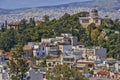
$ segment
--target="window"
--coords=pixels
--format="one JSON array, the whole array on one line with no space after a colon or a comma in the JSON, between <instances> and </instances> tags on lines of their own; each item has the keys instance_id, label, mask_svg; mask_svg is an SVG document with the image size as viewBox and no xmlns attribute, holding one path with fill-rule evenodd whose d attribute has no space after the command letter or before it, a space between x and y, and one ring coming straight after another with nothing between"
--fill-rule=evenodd
<instances>
[{"instance_id":1,"label":"window","mask_svg":"<svg viewBox=\"0 0 120 80\"><path fill-rule=\"evenodd\" d=\"M2 68L0 66L0 73L2 73Z\"/></svg>"},{"instance_id":2,"label":"window","mask_svg":"<svg viewBox=\"0 0 120 80\"><path fill-rule=\"evenodd\" d=\"M72 58L71 61L74 61L74 58Z\"/></svg>"},{"instance_id":3,"label":"window","mask_svg":"<svg viewBox=\"0 0 120 80\"><path fill-rule=\"evenodd\" d=\"M37 52L37 56L39 56L39 52Z\"/></svg>"},{"instance_id":4,"label":"window","mask_svg":"<svg viewBox=\"0 0 120 80\"><path fill-rule=\"evenodd\" d=\"M52 63L55 64L55 62Z\"/></svg>"},{"instance_id":5,"label":"window","mask_svg":"<svg viewBox=\"0 0 120 80\"><path fill-rule=\"evenodd\" d=\"M41 49L44 50L44 47Z\"/></svg>"},{"instance_id":6,"label":"window","mask_svg":"<svg viewBox=\"0 0 120 80\"><path fill-rule=\"evenodd\" d=\"M43 51L42 55L44 56L45 54Z\"/></svg>"},{"instance_id":7,"label":"window","mask_svg":"<svg viewBox=\"0 0 120 80\"><path fill-rule=\"evenodd\" d=\"M98 23L98 20L95 20L95 23Z\"/></svg>"},{"instance_id":8,"label":"window","mask_svg":"<svg viewBox=\"0 0 120 80\"><path fill-rule=\"evenodd\" d=\"M82 23L89 23L89 19L84 19L83 18Z\"/></svg>"}]
</instances>

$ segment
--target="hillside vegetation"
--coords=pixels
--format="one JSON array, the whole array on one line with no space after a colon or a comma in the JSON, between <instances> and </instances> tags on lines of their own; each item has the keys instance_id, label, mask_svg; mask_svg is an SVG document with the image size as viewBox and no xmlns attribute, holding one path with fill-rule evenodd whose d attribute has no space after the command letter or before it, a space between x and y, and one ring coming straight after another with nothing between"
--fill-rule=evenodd
<instances>
[{"instance_id":1,"label":"hillside vegetation","mask_svg":"<svg viewBox=\"0 0 120 80\"><path fill-rule=\"evenodd\" d=\"M85 16L89 13L87 12L81 12L73 15L70 15L66 13L59 19L58 20L54 19L53 20L49 20L49 16L46 15L42 18L44 18L44 22L42 21L37 21L37 22L38 25L36 27L35 22L33 18L29 18L31 19L27 22L25 19L21 20L20 24L20 28L19 30L9 29L2 29L0 32L0 49L2 49L6 51L10 51L11 48L15 46L15 45L20 43L21 44L26 44L31 41L33 41L37 42L41 41L41 38L45 38L58 36L62 33L72 33L73 35L78 37L78 41L80 41L80 43L85 45L86 46L90 47L91 46L99 46L106 47L108 50L108 57L113 57L119 59L120 59L120 56L117 55L120 55L120 32L119 34L120 28L120 22L117 20L114 21L110 19L104 19L99 27L96 27L94 23L92 23L85 29L80 25L79 20L78 18L81 16Z\"/></svg>"}]
</instances>

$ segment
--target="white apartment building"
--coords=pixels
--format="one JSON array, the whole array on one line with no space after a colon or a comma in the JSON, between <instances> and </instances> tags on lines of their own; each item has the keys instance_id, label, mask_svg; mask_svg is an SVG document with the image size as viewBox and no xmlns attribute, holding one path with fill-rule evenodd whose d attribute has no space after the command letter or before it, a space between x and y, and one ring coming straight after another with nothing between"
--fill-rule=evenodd
<instances>
[{"instance_id":1,"label":"white apartment building","mask_svg":"<svg viewBox=\"0 0 120 80\"><path fill-rule=\"evenodd\" d=\"M72 49L72 45L62 44L59 45L59 50L63 53L66 51L71 51Z\"/></svg>"},{"instance_id":2,"label":"white apartment building","mask_svg":"<svg viewBox=\"0 0 120 80\"><path fill-rule=\"evenodd\" d=\"M53 43L55 44L64 43L69 44L73 46L76 46L77 44L78 38L76 36L72 36L72 34L68 33L62 33L61 36L58 36L54 38L43 38L42 37L41 42L49 43Z\"/></svg>"},{"instance_id":3,"label":"white apartment building","mask_svg":"<svg viewBox=\"0 0 120 80\"><path fill-rule=\"evenodd\" d=\"M35 44L33 47L33 56L41 58L39 57L45 57L46 55L46 45L43 43L39 43L41 44Z\"/></svg>"},{"instance_id":4,"label":"white apartment building","mask_svg":"<svg viewBox=\"0 0 120 80\"><path fill-rule=\"evenodd\" d=\"M115 71L118 73L120 73L120 61L117 61L115 64Z\"/></svg>"},{"instance_id":5,"label":"white apartment building","mask_svg":"<svg viewBox=\"0 0 120 80\"><path fill-rule=\"evenodd\" d=\"M59 50L57 46L55 45L51 45L51 44L48 46L46 46L46 54L47 56L56 57L59 55Z\"/></svg>"},{"instance_id":6,"label":"white apartment building","mask_svg":"<svg viewBox=\"0 0 120 80\"><path fill-rule=\"evenodd\" d=\"M73 47L73 49L77 49L81 51L82 52L83 52L82 56L84 57L82 58L93 60L101 59L105 59L107 55L107 49L102 47L89 47L91 48L86 47L82 47L76 46L77 47Z\"/></svg>"}]
</instances>

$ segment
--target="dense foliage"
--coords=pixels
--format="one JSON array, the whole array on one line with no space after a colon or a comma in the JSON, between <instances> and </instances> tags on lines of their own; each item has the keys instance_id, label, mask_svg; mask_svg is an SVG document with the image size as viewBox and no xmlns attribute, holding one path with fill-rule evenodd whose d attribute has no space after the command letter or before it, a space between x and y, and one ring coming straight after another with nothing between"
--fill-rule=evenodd
<instances>
[{"instance_id":1,"label":"dense foliage","mask_svg":"<svg viewBox=\"0 0 120 80\"><path fill-rule=\"evenodd\" d=\"M119 34L120 28L120 22L117 20L114 21L110 19L105 19L103 20L101 25L97 27L96 27L94 23L92 23L85 29L81 26L79 22L79 18L80 16L84 16L88 15L88 12L82 12L72 15L70 15L66 13L59 19L58 20L54 19L53 20L49 20L49 16L46 15L42 18L44 18L44 21L37 21L37 26L33 18L29 18L31 19L28 21L24 20L26 19L21 20L20 26L19 30L10 29L6 30L7 29L1 30L0 35L0 49L2 49L6 51L9 51L15 45L19 43L23 44L23 45L30 41L41 41L41 38L45 38L58 36L62 33L72 33L73 35L78 37L78 41L79 41L83 44L87 46L99 46L106 47L108 50L108 57L114 57L120 59L120 57L117 55L120 55L120 48L119 50L120 42Z\"/></svg>"},{"instance_id":2,"label":"dense foliage","mask_svg":"<svg viewBox=\"0 0 120 80\"><path fill-rule=\"evenodd\" d=\"M54 67L53 70L49 71L46 72L46 78L49 80L89 80L83 76L82 75L76 68L71 68L66 65L58 65Z\"/></svg>"},{"instance_id":3,"label":"dense foliage","mask_svg":"<svg viewBox=\"0 0 120 80\"><path fill-rule=\"evenodd\" d=\"M26 76L26 72L29 70L29 66L25 59L23 55L23 50L22 45L18 44L18 46L17 44L12 52L12 54L13 54L11 59L10 60L9 65L10 71L10 75L12 80L24 80L22 79Z\"/></svg>"}]
</instances>

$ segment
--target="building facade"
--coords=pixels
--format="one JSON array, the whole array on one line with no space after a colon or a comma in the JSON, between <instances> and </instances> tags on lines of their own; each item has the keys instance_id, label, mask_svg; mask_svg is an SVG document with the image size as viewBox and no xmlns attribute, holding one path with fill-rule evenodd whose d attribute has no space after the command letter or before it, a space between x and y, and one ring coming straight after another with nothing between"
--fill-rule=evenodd
<instances>
[{"instance_id":1,"label":"building facade","mask_svg":"<svg viewBox=\"0 0 120 80\"><path fill-rule=\"evenodd\" d=\"M87 28L88 25L92 23L95 23L96 26L99 26L101 24L102 20L99 16L98 13L99 12L95 9L94 9L90 12L89 16L85 17L79 17L79 20L80 24L84 27L82 28Z\"/></svg>"}]
</instances>

